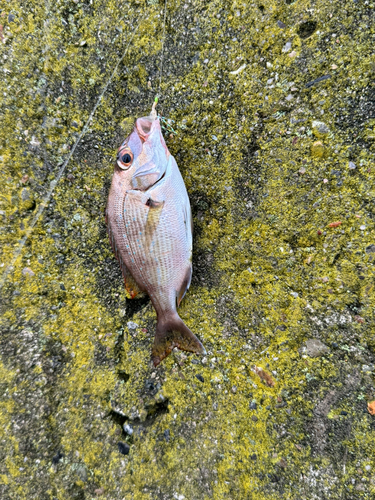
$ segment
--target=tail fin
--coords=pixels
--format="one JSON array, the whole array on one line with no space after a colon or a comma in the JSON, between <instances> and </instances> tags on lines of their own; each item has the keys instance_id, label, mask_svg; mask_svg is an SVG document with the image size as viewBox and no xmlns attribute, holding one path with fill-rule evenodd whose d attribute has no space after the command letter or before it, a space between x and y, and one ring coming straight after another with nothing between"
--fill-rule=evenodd
<instances>
[{"instance_id":1,"label":"tail fin","mask_svg":"<svg viewBox=\"0 0 375 500\"><path fill-rule=\"evenodd\" d=\"M166 357L170 354L173 348L176 347L182 350L200 354L206 354L205 348L197 338L184 323L176 312L169 317L159 318L157 323L154 343L152 351L152 360L155 367Z\"/></svg>"}]
</instances>

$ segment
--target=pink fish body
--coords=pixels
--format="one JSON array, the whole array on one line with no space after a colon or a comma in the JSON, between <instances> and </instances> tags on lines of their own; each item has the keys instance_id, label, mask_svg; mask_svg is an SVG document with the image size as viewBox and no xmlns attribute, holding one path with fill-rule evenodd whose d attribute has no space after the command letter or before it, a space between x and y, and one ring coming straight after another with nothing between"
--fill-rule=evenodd
<instances>
[{"instance_id":1,"label":"pink fish body","mask_svg":"<svg viewBox=\"0 0 375 500\"><path fill-rule=\"evenodd\" d=\"M177 312L177 308L190 285L192 272L192 225L190 203L184 183L175 160L168 150L161 132L159 119L153 113L149 116L137 119L133 130L119 149L107 205L106 217L109 237L112 247L121 267L126 287L132 298L141 292L148 293L157 314L157 323L152 358L155 366L176 347L190 352L205 353L204 348L200 342L183 322Z\"/></svg>"}]
</instances>

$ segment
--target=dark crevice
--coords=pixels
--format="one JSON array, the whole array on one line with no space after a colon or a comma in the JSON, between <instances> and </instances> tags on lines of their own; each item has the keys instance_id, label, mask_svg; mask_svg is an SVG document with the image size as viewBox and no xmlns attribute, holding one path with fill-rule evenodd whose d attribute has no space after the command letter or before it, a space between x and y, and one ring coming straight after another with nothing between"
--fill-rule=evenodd
<instances>
[{"instance_id":1,"label":"dark crevice","mask_svg":"<svg viewBox=\"0 0 375 500\"><path fill-rule=\"evenodd\" d=\"M147 419L151 419L154 420L164 414L169 412L169 400L165 398L165 401L159 402L154 405L150 406L146 406L148 413Z\"/></svg>"},{"instance_id":2,"label":"dark crevice","mask_svg":"<svg viewBox=\"0 0 375 500\"><path fill-rule=\"evenodd\" d=\"M347 304L347 308L351 314L358 314L362 307L362 303L360 301L358 297L354 299L354 301L349 304Z\"/></svg>"},{"instance_id":3,"label":"dark crevice","mask_svg":"<svg viewBox=\"0 0 375 500\"><path fill-rule=\"evenodd\" d=\"M124 371L121 370L117 372L117 375L119 379L125 381L123 382L128 382L130 375Z\"/></svg>"},{"instance_id":4,"label":"dark crevice","mask_svg":"<svg viewBox=\"0 0 375 500\"><path fill-rule=\"evenodd\" d=\"M315 21L306 21L299 26L298 30L298 34L300 38L305 39L311 36L315 31L317 27L317 22Z\"/></svg>"},{"instance_id":5,"label":"dark crevice","mask_svg":"<svg viewBox=\"0 0 375 500\"><path fill-rule=\"evenodd\" d=\"M129 417L126 416L115 410L111 410L108 415L107 417L109 418L115 423L121 427L121 429L123 429L123 425L129 420Z\"/></svg>"},{"instance_id":6,"label":"dark crevice","mask_svg":"<svg viewBox=\"0 0 375 500\"><path fill-rule=\"evenodd\" d=\"M129 435L124 429L124 424L128 422L130 426L134 429L135 435L143 433L148 427L152 426L159 417L169 412L169 400L165 399L164 401L156 403L153 401L145 405L147 415L146 419L141 421L138 417L132 420L126 415L114 409L109 412L106 418L110 418L116 425L120 426L123 438L126 438L127 442L133 443L133 435Z\"/></svg>"}]
</instances>

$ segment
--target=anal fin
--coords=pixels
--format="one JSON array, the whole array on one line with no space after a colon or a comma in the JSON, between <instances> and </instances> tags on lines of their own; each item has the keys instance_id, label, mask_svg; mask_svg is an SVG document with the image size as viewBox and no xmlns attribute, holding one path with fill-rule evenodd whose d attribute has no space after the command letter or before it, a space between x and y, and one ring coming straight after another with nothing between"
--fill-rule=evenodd
<instances>
[{"instance_id":1,"label":"anal fin","mask_svg":"<svg viewBox=\"0 0 375 500\"><path fill-rule=\"evenodd\" d=\"M192 267L190 266L187 271L179 291L178 290L177 299L177 306L179 306L184 296L190 285L192 276Z\"/></svg>"},{"instance_id":2,"label":"anal fin","mask_svg":"<svg viewBox=\"0 0 375 500\"><path fill-rule=\"evenodd\" d=\"M140 288L136 282L134 278L125 264L123 263L121 258L118 258L124 279L125 289L127 293L128 298L132 299L137 298L135 297L140 298L144 296L145 294Z\"/></svg>"}]
</instances>

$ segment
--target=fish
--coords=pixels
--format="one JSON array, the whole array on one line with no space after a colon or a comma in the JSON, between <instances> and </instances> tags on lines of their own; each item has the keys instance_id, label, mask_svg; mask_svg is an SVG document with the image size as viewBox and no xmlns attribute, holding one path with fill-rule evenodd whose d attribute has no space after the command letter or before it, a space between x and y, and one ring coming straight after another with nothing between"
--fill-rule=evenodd
<instances>
[{"instance_id":1,"label":"fish","mask_svg":"<svg viewBox=\"0 0 375 500\"><path fill-rule=\"evenodd\" d=\"M192 275L192 217L189 199L185 185L175 159L169 151L164 139L154 103L150 115L135 119L134 129L119 147L106 208L106 221L109 240L122 272L126 289L132 299L147 294L150 298L157 315L156 330L151 354L151 358L155 367L175 348L198 354L206 354L205 349L200 341L185 324L178 314L177 309L190 286Z\"/></svg>"}]
</instances>

